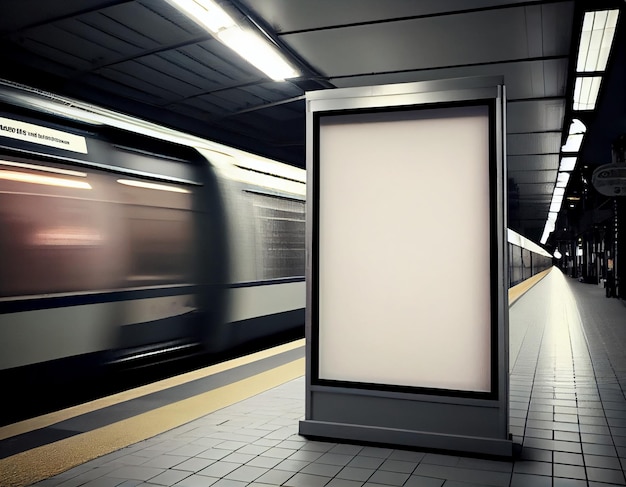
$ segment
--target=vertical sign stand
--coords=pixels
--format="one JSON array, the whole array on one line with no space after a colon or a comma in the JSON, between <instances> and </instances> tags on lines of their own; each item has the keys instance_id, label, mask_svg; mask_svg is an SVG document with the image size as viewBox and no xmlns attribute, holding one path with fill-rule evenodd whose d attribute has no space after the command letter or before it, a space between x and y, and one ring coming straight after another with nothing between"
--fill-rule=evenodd
<instances>
[{"instance_id":1,"label":"vertical sign stand","mask_svg":"<svg viewBox=\"0 0 626 487\"><path fill-rule=\"evenodd\" d=\"M305 436L449 450L512 457L513 446L508 430L508 303L506 276L505 96L502 77L459 79L319 91L307 94L307 216L306 413L298 431Z\"/></svg>"}]
</instances>

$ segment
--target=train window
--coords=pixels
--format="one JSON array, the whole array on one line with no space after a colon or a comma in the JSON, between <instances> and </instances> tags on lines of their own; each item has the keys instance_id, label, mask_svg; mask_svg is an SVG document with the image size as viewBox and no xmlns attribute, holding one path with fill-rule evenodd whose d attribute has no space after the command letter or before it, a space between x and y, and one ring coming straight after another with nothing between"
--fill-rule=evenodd
<instances>
[{"instance_id":1,"label":"train window","mask_svg":"<svg viewBox=\"0 0 626 487\"><path fill-rule=\"evenodd\" d=\"M128 266L125 278L127 286L132 287L136 286L175 283L188 283L193 281L192 275L194 251L194 232L191 191L179 185L165 184L129 179L117 179L121 205L122 218L126 226L128 238Z\"/></svg>"},{"instance_id":2,"label":"train window","mask_svg":"<svg viewBox=\"0 0 626 487\"><path fill-rule=\"evenodd\" d=\"M103 290L191 281L194 243L192 200L190 191L178 185L143 185L129 177L130 185L119 181L119 177L109 172L38 161L4 158L0 162L0 297L21 296Z\"/></svg>"},{"instance_id":3,"label":"train window","mask_svg":"<svg viewBox=\"0 0 626 487\"><path fill-rule=\"evenodd\" d=\"M511 271L511 279L510 285L512 286L522 281L523 279L522 249L515 245L511 245L510 267Z\"/></svg>"},{"instance_id":4,"label":"train window","mask_svg":"<svg viewBox=\"0 0 626 487\"><path fill-rule=\"evenodd\" d=\"M83 170L78 171L68 167L27 160L3 160L0 164L0 297L17 296L112 288L118 285L122 264L115 254L122 251L115 215L110 211L107 176Z\"/></svg>"},{"instance_id":5,"label":"train window","mask_svg":"<svg viewBox=\"0 0 626 487\"><path fill-rule=\"evenodd\" d=\"M256 248L257 256L257 277L261 280L289 277L304 276L305 268L305 202L298 200L254 193L247 193L253 204L257 242Z\"/></svg>"}]
</instances>

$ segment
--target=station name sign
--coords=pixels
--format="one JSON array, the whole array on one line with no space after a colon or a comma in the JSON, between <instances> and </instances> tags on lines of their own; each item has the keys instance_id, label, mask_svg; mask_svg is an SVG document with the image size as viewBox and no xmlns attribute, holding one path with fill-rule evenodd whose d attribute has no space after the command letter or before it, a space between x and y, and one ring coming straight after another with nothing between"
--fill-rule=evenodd
<instances>
[{"instance_id":1,"label":"station name sign","mask_svg":"<svg viewBox=\"0 0 626 487\"><path fill-rule=\"evenodd\" d=\"M7 137L33 143L85 154L88 153L85 137L38 125L1 117L0 118L0 136Z\"/></svg>"}]
</instances>

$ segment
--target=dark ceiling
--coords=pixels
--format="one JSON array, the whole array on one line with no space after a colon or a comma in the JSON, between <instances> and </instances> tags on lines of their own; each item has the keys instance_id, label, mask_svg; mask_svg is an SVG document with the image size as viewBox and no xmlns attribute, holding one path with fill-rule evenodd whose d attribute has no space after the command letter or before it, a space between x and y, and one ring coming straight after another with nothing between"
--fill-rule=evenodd
<instances>
[{"instance_id":1,"label":"dark ceiling","mask_svg":"<svg viewBox=\"0 0 626 487\"><path fill-rule=\"evenodd\" d=\"M275 83L217 41L163 0L3 0L0 4L0 77L72 98L90 102L301 167L305 167L305 93L312 90L473 76L504 75L507 92L507 159L509 179L509 227L536 242L541 239L559 167L560 153L572 118L579 118L589 127L569 191L585 191L584 171L611 160L611 142L626 130L624 1L405 0L225 0L220 2L239 21L264 30L301 70L301 78ZM575 113L571 110L577 44L585 9L621 8L616 41L595 111Z\"/></svg>"}]
</instances>

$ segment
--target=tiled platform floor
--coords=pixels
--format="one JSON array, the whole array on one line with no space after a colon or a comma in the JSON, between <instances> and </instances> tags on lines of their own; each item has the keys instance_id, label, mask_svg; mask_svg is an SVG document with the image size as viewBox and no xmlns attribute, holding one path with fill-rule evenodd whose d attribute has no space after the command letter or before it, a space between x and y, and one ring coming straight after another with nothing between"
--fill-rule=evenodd
<instances>
[{"instance_id":1,"label":"tiled platform floor","mask_svg":"<svg viewBox=\"0 0 626 487\"><path fill-rule=\"evenodd\" d=\"M295 487L318 486L340 487L365 486L449 487L500 486L564 487L625 485L626 451L626 307L621 301L606 298L599 287L576 282L553 271L510 309L511 341L511 430L520 446L519 458L507 461L377 447L309 441L297 435L299 421L304 411L304 378L298 379L158 436L89 462L35 485L39 487L94 487L175 486L180 487L291 486Z\"/></svg>"}]
</instances>

